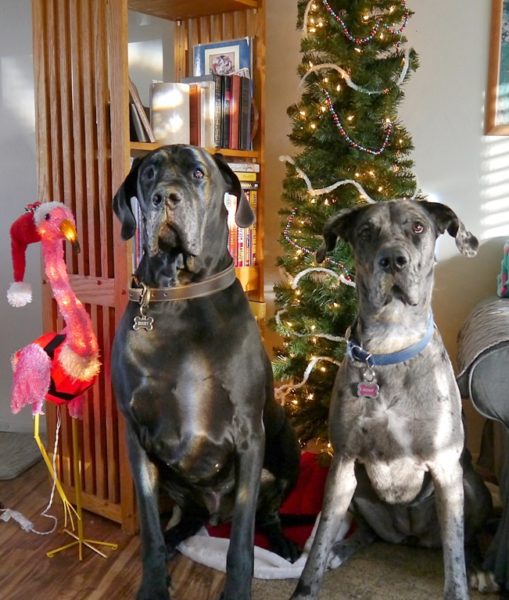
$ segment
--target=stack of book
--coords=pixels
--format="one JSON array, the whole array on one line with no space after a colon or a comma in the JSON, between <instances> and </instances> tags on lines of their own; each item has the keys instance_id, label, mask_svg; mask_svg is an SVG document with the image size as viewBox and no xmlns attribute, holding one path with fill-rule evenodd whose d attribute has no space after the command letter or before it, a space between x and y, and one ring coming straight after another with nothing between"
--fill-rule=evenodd
<instances>
[{"instance_id":1,"label":"stack of book","mask_svg":"<svg viewBox=\"0 0 509 600\"><path fill-rule=\"evenodd\" d=\"M146 114L135 85L130 80L131 140L143 142L184 143L210 148L222 148L236 150L252 150L252 139L257 126L257 111L253 100L252 59L252 38L246 37L237 39L205 44L198 44L193 47L193 76L182 79L180 83L168 82L156 82L152 84L151 93L150 120Z\"/></svg>"},{"instance_id":2,"label":"stack of book","mask_svg":"<svg viewBox=\"0 0 509 600\"><path fill-rule=\"evenodd\" d=\"M247 228L241 228L236 225L235 220L235 213L237 206L237 198L226 193L225 202L228 213L229 236L228 245L229 251L234 261L236 267L256 266L256 223ZM257 198L259 182L259 177L260 165L257 163L245 162L232 162L228 164L236 174L240 181L244 193L255 215L257 214Z\"/></svg>"},{"instance_id":3,"label":"stack of book","mask_svg":"<svg viewBox=\"0 0 509 600\"><path fill-rule=\"evenodd\" d=\"M193 76L182 81L190 85L191 143L208 147L217 147L242 150L251 150L253 123L252 39L247 37L237 39L205 44L198 44L193 47Z\"/></svg>"},{"instance_id":4,"label":"stack of book","mask_svg":"<svg viewBox=\"0 0 509 600\"><path fill-rule=\"evenodd\" d=\"M237 150L251 150L253 88L251 79L238 74L226 75L209 74L201 76L195 76L183 79L182 83L189 84L190 112L190 143L197 146L227 148Z\"/></svg>"}]
</instances>

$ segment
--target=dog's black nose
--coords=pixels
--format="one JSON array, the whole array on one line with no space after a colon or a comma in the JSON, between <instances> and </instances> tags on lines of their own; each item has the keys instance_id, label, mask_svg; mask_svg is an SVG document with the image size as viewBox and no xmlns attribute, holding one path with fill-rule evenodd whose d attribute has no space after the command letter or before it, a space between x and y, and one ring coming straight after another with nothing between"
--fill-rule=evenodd
<instances>
[{"instance_id":1,"label":"dog's black nose","mask_svg":"<svg viewBox=\"0 0 509 600\"><path fill-rule=\"evenodd\" d=\"M152 204L156 207L160 205L164 202L168 204L171 208L175 208L183 199L182 195L178 191L162 190L158 190L151 196Z\"/></svg>"},{"instance_id":2,"label":"dog's black nose","mask_svg":"<svg viewBox=\"0 0 509 600\"><path fill-rule=\"evenodd\" d=\"M409 254L401 247L388 247L381 250L378 255L378 265L387 273L395 272L404 270L409 265Z\"/></svg>"},{"instance_id":3,"label":"dog's black nose","mask_svg":"<svg viewBox=\"0 0 509 600\"><path fill-rule=\"evenodd\" d=\"M182 197L179 193L175 192L170 192L167 197L167 201L170 206L170 207L174 208L176 206L182 201Z\"/></svg>"}]
</instances>

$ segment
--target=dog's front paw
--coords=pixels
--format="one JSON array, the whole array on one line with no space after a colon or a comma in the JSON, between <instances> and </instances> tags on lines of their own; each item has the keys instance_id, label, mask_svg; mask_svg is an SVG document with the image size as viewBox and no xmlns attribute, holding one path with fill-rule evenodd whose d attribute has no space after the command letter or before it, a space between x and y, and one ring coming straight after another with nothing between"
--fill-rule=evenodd
<instances>
[{"instance_id":1,"label":"dog's front paw","mask_svg":"<svg viewBox=\"0 0 509 600\"><path fill-rule=\"evenodd\" d=\"M275 553L292 563L294 563L300 556L301 552L298 546L292 541L282 535L270 539L270 550Z\"/></svg>"},{"instance_id":2,"label":"dog's front paw","mask_svg":"<svg viewBox=\"0 0 509 600\"><path fill-rule=\"evenodd\" d=\"M477 590L482 593L488 594L489 593L496 593L500 591L500 587L495 580L493 573L488 571L484 571L477 569L469 573L469 585L471 590Z\"/></svg>"},{"instance_id":3,"label":"dog's front paw","mask_svg":"<svg viewBox=\"0 0 509 600\"><path fill-rule=\"evenodd\" d=\"M167 586L160 585L160 586L151 585L147 584L148 585L142 585L137 594L136 600L170 600L170 596L169 591Z\"/></svg>"}]
</instances>

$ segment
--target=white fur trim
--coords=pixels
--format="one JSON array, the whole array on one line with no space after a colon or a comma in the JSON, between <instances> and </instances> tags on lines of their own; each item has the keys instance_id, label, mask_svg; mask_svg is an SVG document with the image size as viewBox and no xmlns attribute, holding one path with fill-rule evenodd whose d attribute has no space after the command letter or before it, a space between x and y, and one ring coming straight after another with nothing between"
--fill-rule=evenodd
<instances>
[{"instance_id":1,"label":"white fur trim","mask_svg":"<svg viewBox=\"0 0 509 600\"><path fill-rule=\"evenodd\" d=\"M10 305L14 307L20 307L24 306L32 301L32 291L30 283L20 282L13 282L9 287L7 293L7 299Z\"/></svg>"},{"instance_id":2,"label":"white fur trim","mask_svg":"<svg viewBox=\"0 0 509 600\"><path fill-rule=\"evenodd\" d=\"M65 342L64 344L58 358L59 361L66 373L78 380L85 381L89 380L99 373L100 369L100 362L96 354L85 357L80 356L73 351Z\"/></svg>"},{"instance_id":3,"label":"white fur trim","mask_svg":"<svg viewBox=\"0 0 509 600\"><path fill-rule=\"evenodd\" d=\"M299 578L305 564L316 530L319 518L317 518L312 533L307 541L303 552L296 562L291 563L280 556L268 550L255 546L254 551L254 577L261 579L276 579ZM178 550L187 557L194 561L223 572L226 572L226 556L229 544L229 539L218 538L210 536L204 527L195 535L190 537L179 544ZM348 513L339 530L335 542L342 540L346 536L352 521L352 514Z\"/></svg>"}]
</instances>

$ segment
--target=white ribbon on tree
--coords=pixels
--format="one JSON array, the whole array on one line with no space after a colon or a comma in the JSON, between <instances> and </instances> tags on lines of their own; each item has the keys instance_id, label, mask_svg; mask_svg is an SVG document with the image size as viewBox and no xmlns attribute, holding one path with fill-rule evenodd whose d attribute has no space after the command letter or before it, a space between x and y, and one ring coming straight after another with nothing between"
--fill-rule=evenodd
<instances>
[{"instance_id":1,"label":"white ribbon on tree","mask_svg":"<svg viewBox=\"0 0 509 600\"><path fill-rule=\"evenodd\" d=\"M286 162L293 165L297 173L305 182L308 189L308 193L313 197L323 195L331 192L341 186L349 184L355 186L363 198L369 203L376 203L376 201L367 194L362 185L354 180L344 180L338 181L326 188L314 189L309 178L304 171L301 170L296 164L292 157L288 155L282 155L278 158L282 162Z\"/></svg>"},{"instance_id":2,"label":"white ribbon on tree","mask_svg":"<svg viewBox=\"0 0 509 600\"><path fill-rule=\"evenodd\" d=\"M314 66L309 69L301 79L298 87L302 87L308 75L326 69L331 70L335 70L340 73L343 78L346 82L348 86L355 90L371 95L375 95L382 94L390 88L385 88L382 90L370 90L354 83L348 73L341 67L333 63L323 63ZM394 86L401 86L408 71L410 61L409 60L410 50L407 48L405 52L402 71L398 79L394 84Z\"/></svg>"},{"instance_id":3,"label":"white ribbon on tree","mask_svg":"<svg viewBox=\"0 0 509 600\"><path fill-rule=\"evenodd\" d=\"M296 389L303 387L306 383L312 371L319 361L325 361L336 365L339 367L341 363L327 356L318 356L312 358L308 364L304 373L304 376L301 382L284 384L276 388L275 389L275 398L283 405L285 404L287 396Z\"/></svg>"}]
</instances>

